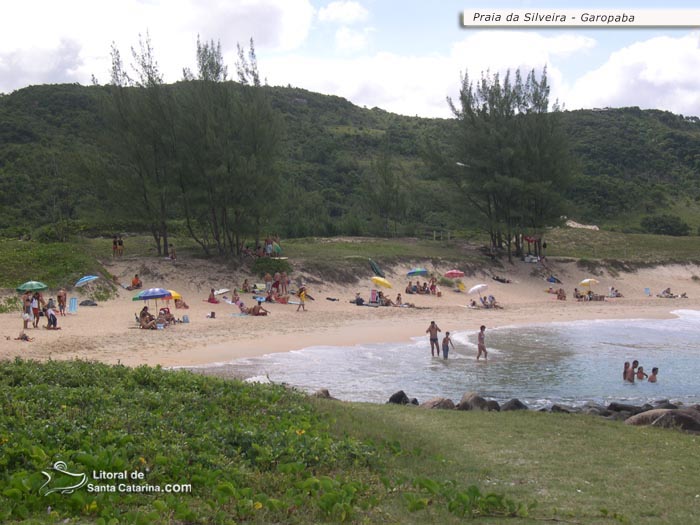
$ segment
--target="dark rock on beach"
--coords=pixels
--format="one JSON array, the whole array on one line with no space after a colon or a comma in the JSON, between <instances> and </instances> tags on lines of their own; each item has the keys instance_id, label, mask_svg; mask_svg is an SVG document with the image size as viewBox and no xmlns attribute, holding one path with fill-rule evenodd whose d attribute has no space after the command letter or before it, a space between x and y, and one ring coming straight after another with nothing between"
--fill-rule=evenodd
<instances>
[{"instance_id":1,"label":"dark rock on beach","mask_svg":"<svg viewBox=\"0 0 700 525\"><path fill-rule=\"evenodd\" d=\"M313 397L332 400L337 400L337 398L332 397L328 389L322 388L313 394Z\"/></svg>"},{"instance_id":2,"label":"dark rock on beach","mask_svg":"<svg viewBox=\"0 0 700 525\"><path fill-rule=\"evenodd\" d=\"M488 400L486 403L486 409L489 411L499 411L502 409L501 408L498 402L494 400Z\"/></svg>"},{"instance_id":3,"label":"dark rock on beach","mask_svg":"<svg viewBox=\"0 0 700 525\"><path fill-rule=\"evenodd\" d=\"M680 408L678 406L667 401L664 403L659 403L654 406L654 409L676 409Z\"/></svg>"},{"instance_id":4,"label":"dark rock on beach","mask_svg":"<svg viewBox=\"0 0 700 525\"><path fill-rule=\"evenodd\" d=\"M568 414L577 413L581 412L581 409L565 405L557 404L553 404L550 410L553 413L564 413Z\"/></svg>"},{"instance_id":5,"label":"dark rock on beach","mask_svg":"<svg viewBox=\"0 0 700 525\"><path fill-rule=\"evenodd\" d=\"M461 399L456 408L459 410L488 410L487 405L487 401L476 392L468 392L463 395Z\"/></svg>"},{"instance_id":6,"label":"dark rock on beach","mask_svg":"<svg viewBox=\"0 0 700 525\"><path fill-rule=\"evenodd\" d=\"M408 397L404 391L400 390L389 397L388 403L395 404L400 404L405 405L411 403Z\"/></svg>"},{"instance_id":7,"label":"dark rock on beach","mask_svg":"<svg viewBox=\"0 0 700 525\"><path fill-rule=\"evenodd\" d=\"M700 411L688 408L682 409L655 409L634 415L625 421L626 424L639 426L648 425L666 428L675 428L688 431L700 432Z\"/></svg>"},{"instance_id":8,"label":"dark rock on beach","mask_svg":"<svg viewBox=\"0 0 700 525\"><path fill-rule=\"evenodd\" d=\"M418 402L417 398L411 398L410 403L408 404L412 405L419 406L419 402Z\"/></svg>"},{"instance_id":9,"label":"dark rock on beach","mask_svg":"<svg viewBox=\"0 0 700 525\"><path fill-rule=\"evenodd\" d=\"M607 409L614 412L629 412L633 414L637 414L646 410L641 407L633 405L626 404L613 402L608 405ZM650 409L654 407L649 406Z\"/></svg>"},{"instance_id":10,"label":"dark rock on beach","mask_svg":"<svg viewBox=\"0 0 700 525\"><path fill-rule=\"evenodd\" d=\"M447 409L451 410L455 408L453 401L447 398L437 397L424 402L420 406L421 408L434 409Z\"/></svg>"},{"instance_id":11,"label":"dark rock on beach","mask_svg":"<svg viewBox=\"0 0 700 525\"><path fill-rule=\"evenodd\" d=\"M524 410L528 410L528 407L518 399L515 398L508 401L501 406L501 411Z\"/></svg>"},{"instance_id":12,"label":"dark rock on beach","mask_svg":"<svg viewBox=\"0 0 700 525\"><path fill-rule=\"evenodd\" d=\"M700 432L700 412L692 409L679 409L677 410L670 410L655 420L651 425L654 426L664 428L672 428L694 432Z\"/></svg>"}]
</instances>

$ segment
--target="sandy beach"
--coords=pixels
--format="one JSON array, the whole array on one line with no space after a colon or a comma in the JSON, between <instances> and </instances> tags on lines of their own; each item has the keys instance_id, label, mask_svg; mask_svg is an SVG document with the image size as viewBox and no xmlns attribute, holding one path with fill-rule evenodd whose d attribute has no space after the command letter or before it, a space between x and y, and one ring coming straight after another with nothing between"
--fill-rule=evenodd
<instances>
[{"instance_id":1,"label":"sandy beach","mask_svg":"<svg viewBox=\"0 0 700 525\"><path fill-rule=\"evenodd\" d=\"M224 303L215 305L204 302L211 288L233 288L252 276L229 271L205 260L126 259L105 262L105 267L126 284L135 273L140 273L145 287L163 287L181 292L190 307L187 311L171 309L177 318L187 314L191 323L171 326L164 330L141 330L133 320L143 303L131 301L135 293L120 288L118 297L94 307L79 307L78 313L59 318L60 331L46 331L43 317L39 329L26 330L33 342L14 341L23 327L19 313L0 314L0 359L81 359L133 366L141 365L186 366L228 362L240 358L294 350L317 345L348 346L360 343L408 341L412 337L424 335L429 322L434 319L445 331L476 330L482 324L492 327L597 319L668 318L677 309L700 309L700 285L692 278L700 273L700 267L693 265L673 265L643 269L630 273L595 275L601 283L593 287L599 293L607 293L609 286L614 286L625 296L600 302L579 302L573 299L573 289L583 279L592 276L572 262L550 262L551 271L560 279L569 299L565 302L546 292L549 285L537 271L536 265L522 262L491 272L480 272L462 279L468 288L482 282L505 308L493 310L465 308L471 296L443 289L443 296L405 295L403 291L409 279L405 275L408 268L396 267L386 273L394 287L387 293L393 300L399 291L419 308L359 307L349 302L358 291L367 300L370 288L369 276L351 286L319 282L318 276L292 275L308 283L309 292L316 300L307 302L307 312L298 312L295 305L265 304L271 315L265 317L237 316L237 307ZM675 293L687 292L689 299L660 299L654 295L668 286ZM512 283L500 283L491 278L492 274L507 277ZM78 290L69 290L69 297L85 298ZM241 296L248 305L253 303L251 296L247 294ZM44 297L55 297L56 290L48 290ZM651 288L652 297L645 296L644 288ZM444 272L448 268L435 268L436 272ZM215 318L207 318L209 312L215 312Z\"/></svg>"}]
</instances>

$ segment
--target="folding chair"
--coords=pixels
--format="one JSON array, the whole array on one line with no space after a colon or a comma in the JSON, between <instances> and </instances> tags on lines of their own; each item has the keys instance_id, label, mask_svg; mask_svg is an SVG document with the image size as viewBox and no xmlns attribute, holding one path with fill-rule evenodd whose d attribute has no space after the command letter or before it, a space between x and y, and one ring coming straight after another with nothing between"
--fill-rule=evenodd
<instances>
[{"instance_id":1,"label":"folding chair","mask_svg":"<svg viewBox=\"0 0 700 525\"><path fill-rule=\"evenodd\" d=\"M77 314L78 304L77 298L73 297L74 298L70 298L69 302L68 313Z\"/></svg>"}]
</instances>

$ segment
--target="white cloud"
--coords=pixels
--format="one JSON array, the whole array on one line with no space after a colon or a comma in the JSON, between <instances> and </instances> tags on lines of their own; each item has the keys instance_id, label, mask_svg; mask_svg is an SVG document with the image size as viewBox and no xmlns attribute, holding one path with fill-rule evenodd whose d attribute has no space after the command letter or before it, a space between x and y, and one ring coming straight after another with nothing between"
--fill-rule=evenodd
<instances>
[{"instance_id":1,"label":"white cloud","mask_svg":"<svg viewBox=\"0 0 700 525\"><path fill-rule=\"evenodd\" d=\"M335 36L335 43L336 47L339 51L348 53L362 51L368 47L369 39L369 34L372 29L367 28L362 31L358 31L344 26L337 29Z\"/></svg>"},{"instance_id":2,"label":"white cloud","mask_svg":"<svg viewBox=\"0 0 700 525\"><path fill-rule=\"evenodd\" d=\"M321 22L333 22L340 23L345 25L363 21L368 18L369 12L359 3L351 0L349 1L334 1L319 10L318 17Z\"/></svg>"},{"instance_id":3,"label":"white cloud","mask_svg":"<svg viewBox=\"0 0 700 525\"><path fill-rule=\"evenodd\" d=\"M452 49L452 56L458 60L463 60L463 69L467 68L472 76L477 75L486 70L497 71L518 68L529 69L533 68L540 69L556 58L567 57L575 53L589 49L595 46L595 40L580 35L566 34L549 37L533 32L499 31L481 31L473 34L454 45Z\"/></svg>"},{"instance_id":4,"label":"white cloud","mask_svg":"<svg viewBox=\"0 0 700 525\"><path fill-rule=\"evenodd\" d=\"M126 64L131 62L130 46L137 47L139 35L149 33L157 60L167 82L179 80L183 66L194 66L197 34L205 40L220 40L225 57L231 65L235 59L236 43L246 44L252 36L258 50L291 51L303 44L308 36L315 12L309 0L214 0L206 2L195 0L113 0L109 1L75 0L65 3L48 0L25 0L21 2L4 2L3 7L3 29L0 33L0 92L7 92L32 84L64 82L88 83L93 73L102 83L109 77L111 41L116 43Z\"/></svg>"},{"instance_id":5,"label":"white cloud","mask_svg":"<svg viewBox=\"0 0 700 525\"><path fill-rule=\"evenodd\" d=\"M580 107L604 107L637 106L644 108L658 108L688 115L700 116L700 33L695 32L679 38L659 37L636 43L611 54L607 62L599 68L584 75L576 81L567 96L569 108Z\"/></svg>"},{"instance_id":6,"label":"white cloud","mask_svg":"<svg viewBox=\"0 0 700 525\"><path fill-rule=\"evenodd\" d=\"M272 84L286 85L290 84L315 91L342 96L360 105L377 106L388 111L409 115L447 117L451 116L446 100L447 96L457 97L461 73L467 70L472 77L478 78L481 72L489 69L493 72L519 68L527 72L533 68L538 71L548 64L548 73L554 99L562 83L562 73L552 62L556 58L586 51L596 44L592 39L574 35L544 36L529 32L505 32L486 31L474 33L453 46L449 54L402 55L384 52L369 56L340 59L336 57L327 60L296 55L266 60L261 66Z\"/></svg>"}]
</instances>

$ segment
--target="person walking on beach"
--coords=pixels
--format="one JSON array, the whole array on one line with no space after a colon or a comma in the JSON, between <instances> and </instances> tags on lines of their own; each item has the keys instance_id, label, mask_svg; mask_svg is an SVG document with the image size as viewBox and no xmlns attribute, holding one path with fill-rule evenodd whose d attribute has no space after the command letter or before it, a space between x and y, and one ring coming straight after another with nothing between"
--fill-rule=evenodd
<instances>
[{"instance_id":1,"label":"person walking on beach","mask_svg":"<svg viewBox=\"0 0 700 525\"><path fill-rule=\"evenodd\" d=\"M117 255L118 257L122 257L124 252L124 243L121 235L119 235L117 241L118 248L117 251Z\"/></svg>"},{"instance_id":2,"label":"person walking on beach","mask_svg":"<svg viewBox=\"0 0 700 525\"><path fill-rule=\"evenodd\" d=\"M440 350L438 336L438 332L441 332L441 329L436 325L435 321L431 321L431 322L426 332L430 334L430 340L431 356L440 356Z\"/></svg>"},{"instance_id":3,"label":"person walking on beach","mask_svg":"<svg viewBox=\"0 0 700 525\"><path fill-rule=\"evenodd\" d=\"M482 353L484 354L484 360L487 361L487 350L485 344L485 330L486 328L483 324L480 328L480 331L478 335L478 349L477 360L479 360Z\"/></svg>"},{"instance_id":4,"label":"person walking on beach","mask_svg":"<svg viewBox=\"0 0 700 525\"><path fill-rule=\"evenodd\" d=\"M299 290L298 294L299 300L299 304L297 309L297 313L300 309L305 312L305 304L307 293L306 294L306 289L303 285Z\"/></svg>"},{"instance_id":5,"label":"person walking on beach","mask_svg":"<svg viewBox=\"0 0 700 525\"><path fill-rule=\"evenodd\" d=\"M442 341L443 360L444 359L448 359L449 348L450 344L454 350L454 345L450 337L450 332L446 332L446 334Z\"/></svg>"}]
</instances>

